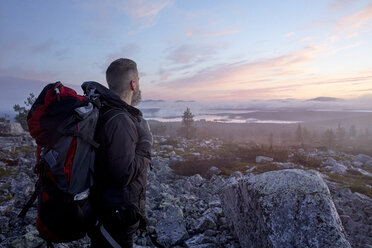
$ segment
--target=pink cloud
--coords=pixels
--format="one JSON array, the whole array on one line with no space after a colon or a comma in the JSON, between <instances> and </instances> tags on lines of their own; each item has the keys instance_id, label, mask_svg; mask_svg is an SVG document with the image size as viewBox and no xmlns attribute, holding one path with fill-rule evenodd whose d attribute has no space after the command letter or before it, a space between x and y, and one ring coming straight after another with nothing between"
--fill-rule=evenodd
<instances>
[{"instance_id":1,"label":"pink cloud","mask_svg":"<svg viewBox=\"0 0 372 248\"><path fill-rule=\"evenodd\" d=\"M19 65L17 66L13 66L5 68L0 68L0 76L6 76L17 77L27 79L38 80L47 81L51 81L56 80L57 76L58 76L56 72L54 72L46 70L39 70L32 66L27 66L27 67Z\"/></svg>"},{"instance_id":2,"label":"pink cloud","mask_svg":"<svg viewBox=\"0 0 372 248\"><path fill-rule=\"evenodd\" d=\"M316 38L312 36L306 36L308 37L304 37L296 40L295 42L303 42L313 40Z\"/></svg>"},{"instance_id":3,"label":"pink cloud","mask_svg":"<svg viewBox=\"0 0 372 248\"><path fill-rule=\"evenodd\" d=\"M363 31L362 28L367 31L370 31L372 27L372 3L367 6L361 10L352 14L343 17L339 23L336 28L336 31L340 33L346 33L348 34L359 31Z\"/></svg>"},{"instance_id":4,"label":"pink cloud","mask_svg":"<svg viewBox=\"0 0 372 248\"><path fill-rule=\"evenodd\" d=\"M367 71L355 73L331 75L326 75L318 74L311 66L318 56L325 49L322 47L305 47L305 48L275 57L250 62L244 61L240 61L233 63L218 64L204 68L192 74L181 75L173 70L171 70L175 75L179 75L179 78L164 77L164 81L155 85L153 91L157 95L167 99L179 98L181 93L183 98L194 99L199 101L220 100L239 100L281 98L296 97L303 98L316 97L322 94L338 97L349 97L351 91L356 90L366 91L372 83L372 71Z\"/></svg>"},{"instance_id":5,"label":"pink cloud","mask_svg":"<svg viewBox=\"0 0 372 248\"><path fill-rule=\"evenodd\" d=\"M134 19L140 19L150 17L154 17L158 15L164 8L173 3L173 0L154 0L150 1L142 0L128 0L130 1L125 1L121 6L122 9L130 16Z\"/></svg>"},{"instance_id":6,"label":"pink cloud","mask_svg":"<svg viewBox=\"0 0 372 248\"><path fill-rule=\"evenodd\" d=\"M200 88L214 86L214 87L228 82L235 84L242 84L242 82L249 82L253 80L269 79L281 75L292 75L303 74L303 69L301 67L312 60L316 53L320 52L321 48L311 47L306 47L306 48L290 53L275 57L251 62L241 62L217 65L203 69L191 76L177 79L160 84L169 87L195 87Z\"/></svg>"},{"instance_id":7,"label":"pink cloud","mask_svg":"<svg viewBox=\"0 0 372 248\"><path fill-rule=\"evenodd\" d=\"M240 32L240 30L236 29L224 29L211 33L206 34L205 37L216 37L230 35L236 34Z\"/></svg>"},{"instance_id":8,"label":"pink cloud","mask_svg":"<svg viewBox=\"0 0 372 248\"><path fill-rule=\"evenodd\" d=\"M287 38L293 36L295 33L296 32L289 32L283 35L286 39Z\"/></svg>"},{"instance_id":9,"label":"pink cloud","mask_svg":"<svg viewBox=\"0 0 372 248\"><path fill-rule=\"evenodd\" d=\"M328 5L328 10L333 11L338 11L343 10L348 7L352 4L356 2L356 0L336 0L332 2Z\"/></svg>"}]
</instances>

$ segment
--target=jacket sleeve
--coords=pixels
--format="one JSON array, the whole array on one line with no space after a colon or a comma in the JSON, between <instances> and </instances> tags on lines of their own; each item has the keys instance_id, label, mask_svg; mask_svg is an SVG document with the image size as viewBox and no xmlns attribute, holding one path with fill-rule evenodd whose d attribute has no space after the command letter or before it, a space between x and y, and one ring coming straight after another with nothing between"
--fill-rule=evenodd
<instances>
[{"instance_id":1,"label":"jacket sleeve","mask_svg":"<svg viewBox=\"0 0 372 248\"><path fill-rule=\"evenodd\" d=\"M130 118L124 114L121 114L109 121L104 127L105 133L105 140L107 155L108 166L108 171L111 177L114 181L112 183L125 187L129 184L144 170L146 170L150 162L150 159L136 152L136 148L138 140L138 136L136 126Z\"/></svg>"}]
</instances>

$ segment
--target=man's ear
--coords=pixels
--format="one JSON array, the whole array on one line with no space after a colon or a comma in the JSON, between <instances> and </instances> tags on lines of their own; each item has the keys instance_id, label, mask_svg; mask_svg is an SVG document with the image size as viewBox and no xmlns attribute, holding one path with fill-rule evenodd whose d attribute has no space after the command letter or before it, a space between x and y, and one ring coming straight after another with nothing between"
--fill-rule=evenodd
<instances>
[{"instance_id":1,"label":"man's ear","mask_svg":"<svg viewBox=\"0 0 372 248\"><path fill-rule=\"evenodd\" d=\"M134 91L136 87L136 82L133 80L132 79L130 83L132 91Z\"/></svg>"}]
</instances>

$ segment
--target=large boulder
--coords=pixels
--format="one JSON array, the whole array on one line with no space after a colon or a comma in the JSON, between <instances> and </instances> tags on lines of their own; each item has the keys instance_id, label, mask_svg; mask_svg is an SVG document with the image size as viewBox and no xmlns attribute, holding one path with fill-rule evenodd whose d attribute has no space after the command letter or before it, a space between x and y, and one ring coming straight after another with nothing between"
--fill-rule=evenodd
<instances>
[{"instance_id":1,"label":"large boulder","mask_svg":"<svg viewBox=\"0 0 372 248\"><path fill-rule=\"evenodd\" d=\"M20 123L14 123L4 122L0 122L0 136L17 136L21 135L25 133Z\"/></svg>"},{"instance_id":2,"label":"large boulder","mask_svg":"<svg viewBox=\"0 0 372 248\"><path fill-rule=\"evenodd\" d=\"M242 247L338 247L351 247L349 243L327 186L317 172L292 169L277 171L273 171L250 177L246 177L236 182L226 186L221 191L221 200L225 216L231 221Z\"/></svg>"},{"instance_id":3,"label":"large boulder","mask_svg":"<svg viewBox=\"0 0 372 248\"><path fill-rule=\"evenodd\" d=\"M348 236L349 241L352 247L372 247L372 198L362 194L355 192L354 193L348 188L338 188L331 184L329 186L332 196L334 202L337 210L346 232Z\"/></svg>"}]
</instances>

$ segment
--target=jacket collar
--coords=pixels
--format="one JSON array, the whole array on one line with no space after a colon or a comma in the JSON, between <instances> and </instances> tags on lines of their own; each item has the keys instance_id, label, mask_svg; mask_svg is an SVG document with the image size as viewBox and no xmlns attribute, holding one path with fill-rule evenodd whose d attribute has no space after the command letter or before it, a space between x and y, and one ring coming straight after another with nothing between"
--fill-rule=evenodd
<instances>
[{"instance_id":1,"label":"jacket collar","mask_svg":"<svg viewBox=\"0 0 372 248\"><path fill-rule=\"evenodd\" d=\"M82 88L84 92L87 96L93 95L98 96L99 99L101 104L107 105L111 107L114 107L126 110L135 117L141 116L142 118L142 112L138 109L128 104L120 99L119 95L116 94L116 93L102 85L96 82L92 81L87 81L82 84Z\"/></svg>"}]
</instances>

